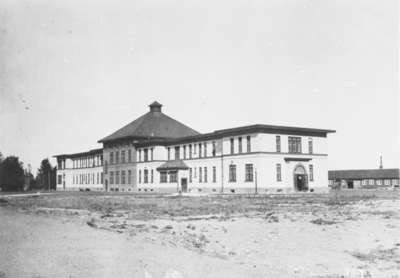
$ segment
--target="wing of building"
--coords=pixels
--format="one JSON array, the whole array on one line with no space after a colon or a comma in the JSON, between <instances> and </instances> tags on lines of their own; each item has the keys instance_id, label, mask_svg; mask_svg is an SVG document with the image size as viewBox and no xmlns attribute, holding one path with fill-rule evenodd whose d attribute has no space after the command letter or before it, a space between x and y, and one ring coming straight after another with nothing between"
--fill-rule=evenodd
<instances>
[{"instance_id":1,"label":"wing of building","mask_svg":"<svg viewBox=\"0 0 400 278\"><path fill-rule=\"evenodd\" d=\"M122 128L98 141L104 148L82 153L57 155L58 167L58 190L99 190L125 192L163 192L258 193L269 193L303 191L328 191L327 148L327 135L336 131L332 130L255 124L248 126L219 130L213 132L202 134L163 113L161 104L155 102L149 105L150 111Z\"/></svg>"}]
</instances>

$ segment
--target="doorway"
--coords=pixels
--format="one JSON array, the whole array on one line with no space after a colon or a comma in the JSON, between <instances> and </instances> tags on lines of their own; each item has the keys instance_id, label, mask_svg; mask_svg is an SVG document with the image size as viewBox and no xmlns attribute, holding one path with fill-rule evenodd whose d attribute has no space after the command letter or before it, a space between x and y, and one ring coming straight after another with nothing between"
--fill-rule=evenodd
<instances>
[{"instance_id":1,"label":"doorway","mask_svg":"<svg viewBox=\"0 0 400 278\"><path fill-rule=\"evenodd\" d=\"M308 177L305 168L301 165L299 165L295 168L294 173L294 185L296 190L299 191L308 191Z\"/></svg>"},{"instance_id":2,"label":"doorway","mask_svg":"<svg viewBox=\"0 0 400 278\"><path fill-rule=\"evenodd\" d=\"M347 188L350 189L354 189L354 182L352 181L348 181L347 184Z\"/></svg>"},{"instance_id":3,"label":"doorway","mask_svg":"<svg viewBox=\"0 0 400 278\"><path fill-rule=\"evenodd\" d=\"M187 192L187 178L182 178L181 181L181 191L183 192Z\"/></svg>"}]
</instances>

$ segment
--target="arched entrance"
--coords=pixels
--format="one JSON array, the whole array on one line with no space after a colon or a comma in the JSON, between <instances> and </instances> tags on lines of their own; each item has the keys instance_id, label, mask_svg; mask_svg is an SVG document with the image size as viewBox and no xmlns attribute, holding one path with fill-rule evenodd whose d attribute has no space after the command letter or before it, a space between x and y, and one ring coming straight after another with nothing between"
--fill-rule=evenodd
<instances>
[{"instance_id":1,"label":"arched entrance","mask_svg":"<svg viewBox=\"0 0 400 278\"><path fill-rule=\"evenodd\" d=\"M306 170L304 166L300 164L296 166L294 170L294 185L296 190L299 191L308 191L308 178Z\"/></svg>"}]
</instances>

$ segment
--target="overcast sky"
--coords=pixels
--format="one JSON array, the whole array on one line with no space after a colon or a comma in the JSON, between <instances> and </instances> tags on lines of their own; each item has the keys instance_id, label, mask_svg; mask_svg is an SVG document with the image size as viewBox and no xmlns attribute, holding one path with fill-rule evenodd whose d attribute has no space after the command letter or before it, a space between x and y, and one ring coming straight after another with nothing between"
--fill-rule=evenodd
<instances>
[{"instance_id":1,"label":"overcast sky","mask_svg":"<svg viewBox=\"0 0 400 278\"><path fill-rule=\"evenodd\" d=\"M200 132L205 132L255 123L335 129L337 133L329 136L329 169L377 168L382 153L385 167L400 167L400 119L398 56L398 9L396 0L179 0L93 1L27 0L0 0L0 151L5 155L16 154L35 170L43 158L62 153L78 152L99 147L98 140L147 112L147 105L156 100L162 103L164 112Z\"/></svg>"}]
</instances>

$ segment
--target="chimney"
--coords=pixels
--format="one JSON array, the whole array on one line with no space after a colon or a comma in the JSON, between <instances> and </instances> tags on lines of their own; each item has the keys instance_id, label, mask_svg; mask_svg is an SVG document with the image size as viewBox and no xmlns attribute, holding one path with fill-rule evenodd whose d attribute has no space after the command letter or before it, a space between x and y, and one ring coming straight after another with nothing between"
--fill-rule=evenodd
<instances>
[{"instance_id":1,"label":"chimney","mask_svg":"<svg viewBox=\"0 0 400 278\"><path fill-rule=\"evenodd\" d=\"M380 157L380 167L378 168L383 169L383 167L382 154Z\"/></svg>"},{"instance_id":2,"label":"chimney","mask_svg":"<svg viewBox=\"0 0 400 278\"><path fill-rule=\"evenodd\" d=\"M149 105L150 109L150 112L161 112L161 110L162 104L161 104L156 101L153 102L153 103Z\"/></svg>"}]
</instances>

